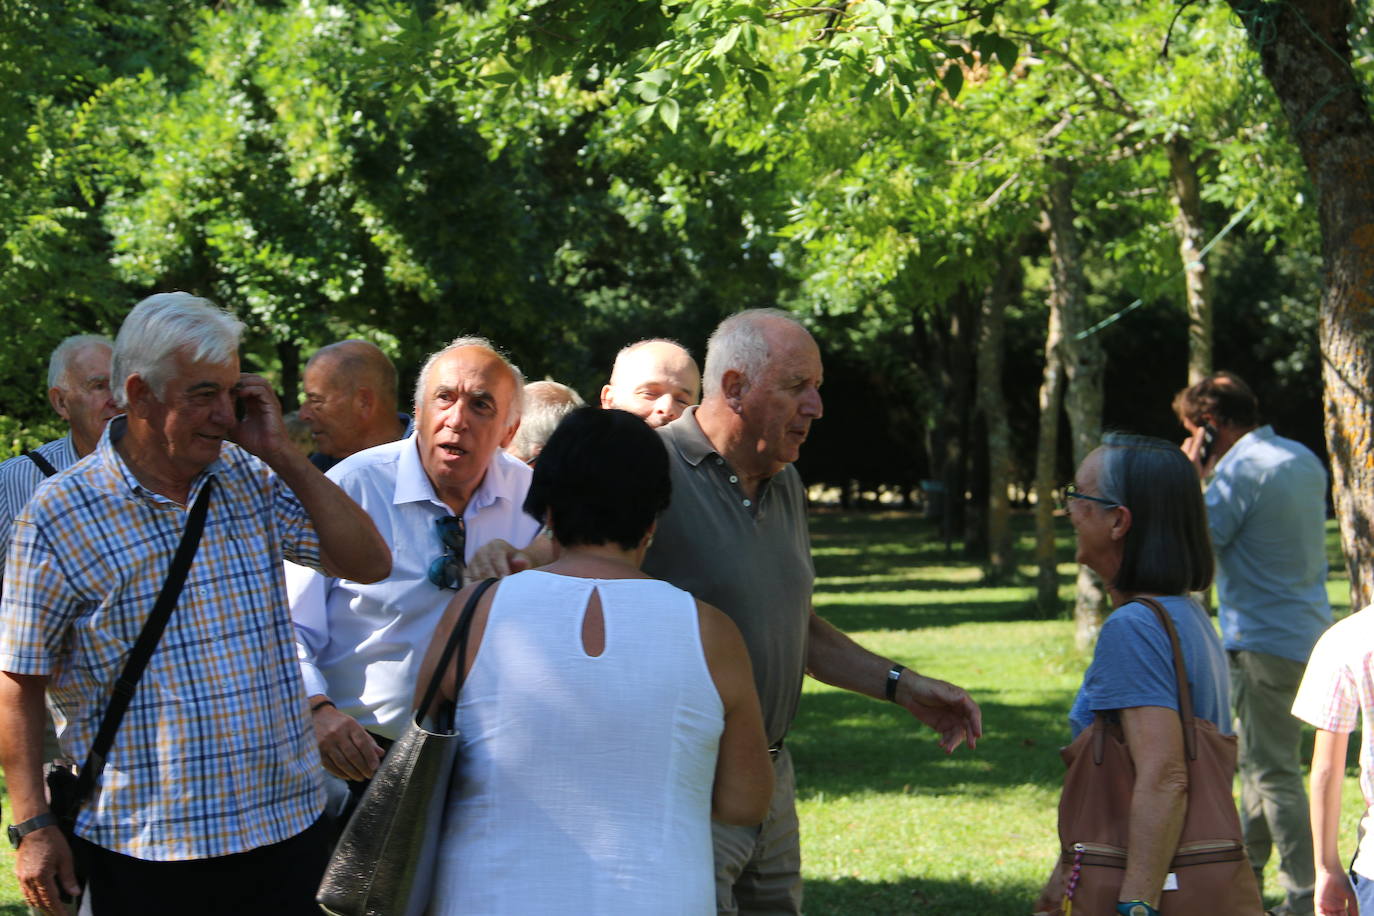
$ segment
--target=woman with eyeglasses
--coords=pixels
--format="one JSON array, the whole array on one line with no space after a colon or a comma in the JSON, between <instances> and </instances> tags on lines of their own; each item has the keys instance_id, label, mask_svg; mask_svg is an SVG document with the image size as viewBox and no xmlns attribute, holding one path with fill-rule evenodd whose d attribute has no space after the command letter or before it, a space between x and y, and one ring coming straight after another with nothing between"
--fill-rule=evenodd
<instances>
[{"instance_id":1,"label":"woman with eyeglasses","mask_svg":"<svg viewBox=\"0 0 1374 916\"><path fill-rule=\"evenodd\" d=\"M1138 599L1151 597L1164 607L1178 632L1196 717L1212 722L1223 735L1231 733L1226 655L1211 619L1190 593L1210 588L1214 566L1203 501L1195 470L1177 445L1150 437L1112 434L1084 460L1065 495L1066 509L1077 536L1077 561L1095 571L1107 587L1114 609L1101 629L1093 658L1068 716L1075 737L1104 712L1115 734L1124 736L1136 767L1126 852L1117 912L1131 916L1154 916L1159 912L1170 867L1182 829L1189 795L1171 639L1152 609ZM1060 861L1035 906L1038 913L1058 913L1071 880L1073 864Z\"/></svg>"},{"instance_id":2,"label":"woman with eyeglasses","mask_svg":"<svg viewBox=\"0 0 1374 916\"><path fill-rule=\"evenodd\" d=\"M724 613L639 570L659 513L670 501L669 463L661 438L637 417L624 411L580 408L563 419L540 455L524 509L552 530L555 560L547 566L509 576L484 593L474 612L455 720L463 739L443 833L432 914L710 914L716 912L710 819L741 825L758 824L768 811L773 776L749 659L739 631ZM456 595L438 628L418 681L423 690L472 586ZM447 673L441 694L451 704L455 675Z\"/></svg>"}]
</instances>

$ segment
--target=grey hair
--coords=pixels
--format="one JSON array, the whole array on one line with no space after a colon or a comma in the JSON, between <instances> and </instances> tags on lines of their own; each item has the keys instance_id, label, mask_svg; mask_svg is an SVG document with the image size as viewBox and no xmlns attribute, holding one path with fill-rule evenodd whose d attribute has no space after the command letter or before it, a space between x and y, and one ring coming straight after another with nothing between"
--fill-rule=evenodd
<instances>
[{"instance_id":1,"label":"grey hair","mask_svg":"<svg viewBox=\"0 0 1374 916\"><path fill-rule=\"evenodd\" d=\"M525 414L515 437L507 451L524 461L528 462L537 450L546 443L561 420L573 410L584 405L584 401L578 393L566 385L550 380L531 382L525 386Z\"/></svg>"},{"instance_id":2,"label":"grey hair","mask_svg":"<svg viewBox=\"0 0 1374 916\"><path fill-rule=\"evenodd\" d=\"M158 398L162 398L173 371L173 362L178 352L185 351L192 360L226 363L236 355L244 327L243 323L207 299L179 291L152 295L139 302L124 320L114 343L112 366L112 385L116 406L123 408L128 407L127 380L136 373L150 386Z\"/></svg>"},{"instance_id":3,"label":"grey hair","mask_svg":"<svg viewBox=\"0 0 1374 916\"><path fill-rule=\"evenodd\" d=\"M724 374L731 369L739 372L751 383L761 378L769 356L769 351L764 329L770 320L783 320L805 330L799 321L787 312L774 308L762 308L743 311L729 317L720 323L708 340L703 380L703 398L719 395Z\"/></svg>"},{"instance_id":4,"label":"grey hair","mask_svg":"<svg viewBox=\"0 0 1374 916\"><path fill-rule=\"evenodd\" d=\"M73 381L68 376L71 360L82 350L89 346L100 345L112 350L114 345L110 339L102 335L86 334L70 335L62 340L53 351L50 358L47 379L49 388L70 388Z\"/></svg>"},{"instance_id":5,"label":"grey hair","mask_svg":"<svg viewBox=\"0 0 1374 916\"><path fill-rule=\"evenodd\" d=\"M424 363L419 373L414 391L414 415L419 416L421 403L425 395L426 385L429 373L436 362L449 352L464 347L479 347L489 351L499 358L511 373L514 383L514 391L511 404L511 414L508 427L519 421L523 413L525 380L522 372L503 352L498 349L485 337L470 335L457 337L442 348L430 354Z\"/></svg>"},{"instance_id":6,"label":"grey hair","mask_svg":"<svg viewBox=\"0 0 1374 916\"><path fill-rule=\"evenodd\" d=\"M1177 445L1159 438L1110 432L1103 439L1097 484L1101 496L1129 509L1132 523L1124 538L1122 560L1113 587L1128 593L1181 594L1188 591L1204 591L1212 584L1214 561L1204 503L1195 468Z\"/></svg>"}]
</instances>

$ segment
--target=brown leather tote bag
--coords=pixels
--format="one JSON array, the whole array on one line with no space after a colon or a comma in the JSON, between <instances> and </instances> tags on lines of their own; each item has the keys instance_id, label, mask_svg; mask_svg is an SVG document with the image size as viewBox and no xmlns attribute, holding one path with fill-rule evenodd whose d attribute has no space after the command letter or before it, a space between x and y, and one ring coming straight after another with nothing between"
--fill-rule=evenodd
<instances>
[{"instance_id":1,"label":"brown leather tote bag","mask_svg":"<svg viewBox=\"0 0 1374 916\"><path fill-rule=\"evenodd\" d=\"M1262 900L1246 853L1232 790L1237 754L1236 737L1220 734L1210 721L1195 719L1181 646L1172 619L1159 603L1149 598L1135 599L1152 608L1171 640L1189 781L1185 822L1160 901L1161 916L1263 916ZM1100 711L1093 724L1060 753L1068 767L1059 807L1060 865L1065 884L1060 913L1075 916L1097 916L1114 912L1124 874L1135 773L1133 759L1120 730Z\"/></svg>"}]
</instances>

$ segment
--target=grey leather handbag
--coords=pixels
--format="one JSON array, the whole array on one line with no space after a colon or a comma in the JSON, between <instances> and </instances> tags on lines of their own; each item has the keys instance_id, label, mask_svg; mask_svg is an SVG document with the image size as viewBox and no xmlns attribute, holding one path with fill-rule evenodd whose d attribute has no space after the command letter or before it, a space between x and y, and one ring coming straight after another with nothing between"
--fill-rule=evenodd
<instances>
[{"instance_id":1,"label":"grey leather handbag","mask_svg":"<svg viewBox=\"0 0 1374 916\"><path fill-rule=\"evenodd\" d=\"M316 898L322 909L333 916L423 916L432 896L440 833L461 742L454 720L471 620L479 598L496 580L488 578L475 589L456 622L412 721L387 753L346 826L327 867ZM454 704L432 720L432 730L422 724L455 653L458 658Z\"/></svg>"}]
</instances>

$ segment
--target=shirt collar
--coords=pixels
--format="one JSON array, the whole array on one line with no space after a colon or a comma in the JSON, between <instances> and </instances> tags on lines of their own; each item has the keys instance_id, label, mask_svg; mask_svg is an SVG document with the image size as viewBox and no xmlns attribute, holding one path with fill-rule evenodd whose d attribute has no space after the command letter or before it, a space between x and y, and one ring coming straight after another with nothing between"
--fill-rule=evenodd
<instances>
[{"instance_id":1,"label":"shirt collar","mask_svg":"<svg viewBox=\"0 0 1374 916\"><path fill-rule=\"evenodd\" d=\"M398 462L393 504L397 505L413 502L431 502L437 505L447 507L438 497L424 469L418 451L419 447L418 436L413 433L402 442Z\"/></svg>"},{"instance_id":2,"label":"shirt collar","mask_svg":"<svg viewBox=\"0 0 1374 916\"><path fill-rule=\"evenodd\" d=\"M1260 443L1274 439L1275 434L1271 424L1254 428L1240 437L1234 444L1218 461L1213 470L1214 474L1240 458L1247 451L1252 447Z\"/></svg>"},{"instance_id":3,"label":"shirt collar","mask_svg":"<svg viewBox=\"0 0 1374 916\"><path fill-rule=\"evenodd\" d=\"M70 432L59 440L62 444L60 448L67 461L67 467L81 459L75 451L75 447Z\"/></svg>"},{"instance_id":4,"label":"shirt collar","mask_svg":"<svg viewBox=\"0 0 1374 916\"><path fill-rule=\"evenodd\" d=\"M707 457L718 453L700 426L695 416L699 405L692 405L676 420L664 427L665 432L686 461L694 467Z\"/></svg>"}]
</instances>

